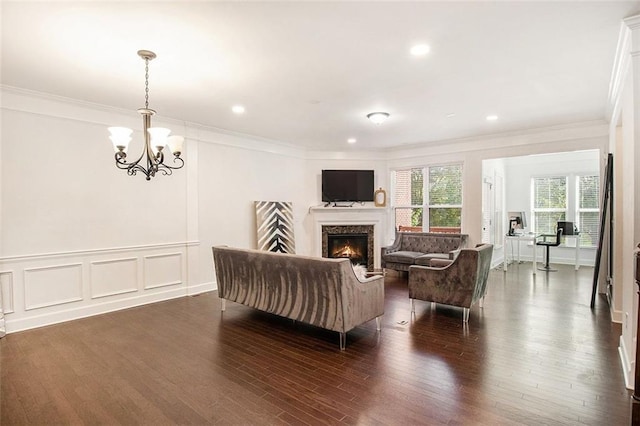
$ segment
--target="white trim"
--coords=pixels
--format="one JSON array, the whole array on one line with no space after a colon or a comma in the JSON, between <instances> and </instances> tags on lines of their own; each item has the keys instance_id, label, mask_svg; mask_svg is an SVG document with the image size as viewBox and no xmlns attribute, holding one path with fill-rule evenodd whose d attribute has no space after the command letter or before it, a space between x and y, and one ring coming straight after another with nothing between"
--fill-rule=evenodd
<instances>
[{"instance_id":1,"label":"white trim","mask_svg":"<svg viewBox=\"0 0 640 426\"><path fill-rule=\"evenodd\" d=\"M193 296L209 292L217 291L217 286L216 282L212 281L213 282L208 282L193 286L187 288L187 296Z\"/></svg>"},{"instance_id":2,"label":"white trim","mask_svg":"<svg viewBox=\"0 0 640 426\"><path fill-rule=\"evenodd\" d=\"M188 241L184 242L165 243L134 246L129 246L106 248L102 248L83 250L61 252L45 253L0 257L0 263L12 261L22 261L60 257L83 256L89 255L113 253L118 253L134 251L159 249L188 247L199 246L200 242L198 241Z\"/></svg>"},{"instance_id":3,"label":"white trim","mask_svg":"<svg viewBox=\"0 0 640 426\"><path fill-rule=\"evenodd\" d=\"M83 318L106 313L162 301L186 296L185 288L169 289L164 292L144 293L133 297L120 299L92 305L76 307L72 307L65 310L57 310L54 312L12 320L11 317L5 316L6 328L6 333L11 333Z\"/></svg>"},{"instance_id":4,"label":"white trim","mask_svg":"<svg viewBox=\"0 0 640 426\"><path fill-rule=\"evenodd\" d=\"M36 309L76 302L84 300L82 291L83 287L83 263L73 263L71 264L66 264L52 265L41 267L27 268L23 269L24 304L24 312ZM79 270L78 291L78 295L74 297L70 297L65 299L53 300L46 303L32 304L28 304L29 283L28 278L29 274L45 271L60 270L63 269L72 269Z\"/></svg>"},{"instance_id":5,"label":"white trim","mask_svg":"<svg viewBox=\"0 0 640 426\"><path fill-rule=\"evenodd\" d=\"M624 341L622 336L619 337L620 344L618 348L618 351L622 365L622 369L624 377L625 385L627 389L634 389L634 381L631 373L634 371L630 362L627 356L628 351L626 349Z\"/></svg>"},{"instance_id":6,"label":"white trim","mask_svg":"<svg viewBox=\"0 0 640 426\"><path fill-rule=\"evenodd\" d=\"M0 300L2 301L2 305L0 308L4 315L9 314L15 312L14 301L14 270L8 270L4 271L0 270L0 276L5 274L9 276L8 286L9 288L7 292L9 296L7 299L4 298L2 293L4 290L2 286L2 282L0 279ZM10 310L5 308L10 305Z\"/></svg>"},{"instance_id":7,"label":"white trim","mask_svg":"<svg viewBox=\"0 0 640 426\"><path fill-rule=\"evenodd\" d=\"M95 299L129 293L137 292L139 288L135 287L127 289L121 289L111 292L102 293L96 294L93 293L94 281L94 275L93 275L95 271L94 266L100 265L120 263L127 262L132 262L135 264L135 268L136 272L139 268L138 259L137 257L130 257L126 258L122 258L97 261L93 261L89 262L89 289L90 299Z\"/></svg>"},{"instance_id":8,"label":"white trim","mask_svg":"<svg viewBox=\"0 0 640 426\"><path fill-rule=\"evenodd\" d=\"M631 32L627 25L623 21L620 25L619 35L616 50L612 72L609 85L608 98L609 105L608 118L610 120L617 108L620 96L620 92L626 75L629 69L630 61L630 57L625 53L629 52L631 43Z\"/></svg>"}]
</instances>

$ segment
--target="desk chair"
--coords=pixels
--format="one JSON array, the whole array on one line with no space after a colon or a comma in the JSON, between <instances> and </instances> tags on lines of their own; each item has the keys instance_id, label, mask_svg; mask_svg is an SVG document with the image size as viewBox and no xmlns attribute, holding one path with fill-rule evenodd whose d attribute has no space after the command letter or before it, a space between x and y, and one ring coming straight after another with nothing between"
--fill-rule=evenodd
<instances>
[{"instance_id":1,"label":"desk chair","mask_svg":"<svg viewBox=\"0 0 640 426\"><path fill-rule=\"evenodd\" d=\"M563 229L558 226L557 232L555 236L555 241L547 241L547 237L552 237L555 235L540 235L544 239L541 241L537 241L536 245L540 246L544 246L546 248L545 259L545 264L537 269L549 272L554 272L558 270L550 268L549 263L549 253L550 247L555 247L559 246L561 241L561 237L563 233Z\"/></svg>"}]
</instances>

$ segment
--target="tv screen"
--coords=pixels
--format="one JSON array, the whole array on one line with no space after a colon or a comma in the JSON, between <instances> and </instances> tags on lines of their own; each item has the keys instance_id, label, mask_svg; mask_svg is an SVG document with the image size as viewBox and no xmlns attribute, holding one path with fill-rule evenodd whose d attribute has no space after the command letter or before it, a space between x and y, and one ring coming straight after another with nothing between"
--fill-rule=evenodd
<instances>
[{"instance_id":1,"label":"tv screen","mask_svg":"<svg viewBox=\"0 0 640 426\"><path fill-rule=\"evenodd\" d=\"M357 202L374 201L374 170L322 170L322 201L327 202L345 201L352 202Z\"/></svg>"}]
</instances>

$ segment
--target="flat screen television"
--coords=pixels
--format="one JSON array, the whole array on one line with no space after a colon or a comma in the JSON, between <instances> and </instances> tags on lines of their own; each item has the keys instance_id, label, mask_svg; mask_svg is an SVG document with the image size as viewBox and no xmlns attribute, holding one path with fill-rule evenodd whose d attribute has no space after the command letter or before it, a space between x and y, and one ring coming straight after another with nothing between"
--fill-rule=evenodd
<instances>
[{"instance_id":1,"label":"flat screen television","mask_svg":"<svg viewBox=\"0 0 640 426\"><path fill-rule=\"evenodd\" d=\"M322 202L361 202L374 201L374 170L322 170Z\"/></svg>"}]
</instances>

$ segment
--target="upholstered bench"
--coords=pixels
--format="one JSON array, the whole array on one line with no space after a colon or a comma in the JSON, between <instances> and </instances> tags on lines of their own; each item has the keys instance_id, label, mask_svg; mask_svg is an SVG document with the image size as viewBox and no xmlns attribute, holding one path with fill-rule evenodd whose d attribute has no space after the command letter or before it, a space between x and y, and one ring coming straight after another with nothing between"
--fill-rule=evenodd
<instances>
[{"instance_id":1,"label":"upholstered bench","mask_svg":"<svg viewBox=\"0 0 640 426\"><path fill-rule=\"evenodd\" d=\"M461 249L466 247L468 238L468 234L436 233L396 232L395 242L390 246L381 248L381 263L383 268L401 271L409 271L410 265L431 266L431 260L436 259L453 260L457 252Z\"/></svg>"}]
</instances>

